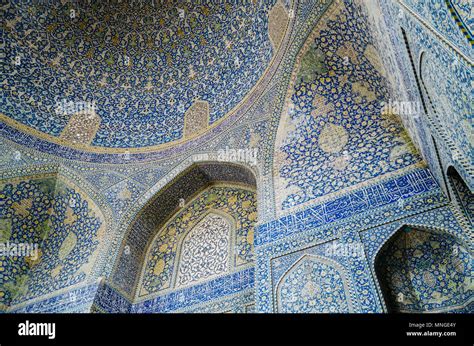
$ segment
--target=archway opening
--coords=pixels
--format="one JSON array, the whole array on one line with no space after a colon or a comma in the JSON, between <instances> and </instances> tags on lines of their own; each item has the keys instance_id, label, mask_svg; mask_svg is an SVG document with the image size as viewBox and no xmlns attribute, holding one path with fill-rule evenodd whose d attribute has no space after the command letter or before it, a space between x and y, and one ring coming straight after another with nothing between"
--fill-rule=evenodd
<instances>
[{"instance_id":1,"label":"archway opening","mask_svg":"<svg viewBox=\"0 0 474 346\"><path fill-rule=\"evenodd\" d=\"M474 222L474 195L463 179L454 167L450 166L447 171L447 174L455 200L454 202L458 205L460 209L468 220L472 226Z\"/></svg>"},{"instance_id":2,"label":"archway opening","mask_svg":"<svg viewBox=\"0 0 474 346\"><path fill-rule=\"evenodd\" d=\"M473 298L472 281L470 274L472 267L472 256L463 244L454 237L444 232L430 231L409 226L405 226L394 234L390 240L384 245L377 256L375 263L376 272L388 312L403 313L418 313L452 311L466 308Z\"/></svg>"},{"instance_id":3,"label":"archway opening","mask_svg":"<svg viewBox=\"0 0 474 346\"><path fill-rule=\"evenodd\" d=\"M257 221L256 177L252 171L244 166L219 162L208 162L195 164L180 174L149 200L132 222L125 237L110 281L113 287L119 289L132 303L141 302L159 295L168 295L176 292L186 294L187 289L230 275L253 268L253 244L254 226ZM152 312L176 310L176 306L185 306L179 302L173 307L153 308Z\"/></svg>"}]
</instances>

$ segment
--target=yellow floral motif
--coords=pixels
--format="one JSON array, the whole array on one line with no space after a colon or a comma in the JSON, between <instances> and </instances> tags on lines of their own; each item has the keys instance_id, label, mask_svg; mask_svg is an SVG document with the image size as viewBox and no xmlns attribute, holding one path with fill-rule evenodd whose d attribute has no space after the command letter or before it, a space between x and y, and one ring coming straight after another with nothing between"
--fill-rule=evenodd
<instances>
[{"instance_id":1,"label":"yellow floral motif","mask_svg":"<svg viewBox=\"0 0 474 346\"><path fill-rule=\"evenodd\" d=\"M165 267L165 261L163 259L159 259L156 263L153 270L154 275L160 275L163 271Z\"/></svg>"},{"instance_id":2,"label":"yellow floral motif","mask_svg":"<svg viewBox=\"0 0 474 346\"><path fill-rule=\"evenodd\" d=\"M327 114L332 111L334 111L334 106L331 102L326 102L326 98L318 94L316 94L313 99L312 104L315 109L312 111L311 115L316 118L319 114Z\"/></svg>"},{"instance_id":3,"label":"yellow floral motif","mask_svg":"<svg viewBox=\"0 0 474 346\"><path fill-rule=\"evenodd\" d=\"M166 243L164 244L163 244L159 247L159 251L162 253L166 252L168 249L168 244Z\"/></svg>"},{"instance_id":4,"label":"yellow floral motif","mask_svg":"<svg viewBox=\"0 0 474 346\"><path fill-rule=\"evenodd\" d=\"M319 137L319 145L321 149L327 153L336 153L341 151L348 142L348 134L346 130L342 126L328 123L323 129Z\"/></svg>"},{"instance_id":5,"label":"yellow floral motif","mask_svg":"<svg viewBox=\"0 0 474 346\"><path fill-rule=\"evenodd\" d=\"M417 250L414 251L413 256L419 258L421 258L423 256L423 252L417 249Z\"/></svg>"},{"instance_id":6,"label":"yellow floral motif","mask_svg":"<svg viewBox=\"0 0 474 346\"><path fill-rule=\"evenodd\" d=\"M77 237L74 232L70 232L64 240L59 250L58 256L60 260L62 260L66 258L71 252L74 248L77 242Z\"/></svg>"},{"instance_id":7,"label":"yellow floral motif","mask_svg":"<svg viewBox=\"0 0 474 346\"><path fill-rule=\"evenodd\" d=\"M114 44L115 46L119 44L120 41L119 36L117 33L112 39L113 46Z\"/></svg>"},{"instance_id":8,"label":"yellow floral motif","mask_svg":"<svg viewBox=\"0 0 474 346\"><path fill-rule=\"evenodd\" d=\"M36 256L29 256L25 258L26 263L27 263L30 268L42 261L41 260L42 253L40 249L38 249L37 252Z\"/></svg>"},{"instance_id":9,"label":"yellow floral motif","mask_svg":"<svg viewBox=\"0 0 474 346\"><path fill-rule=\"evenodd\" d=\"M246 237L246 240L248 244L253 244L254 242L254 230L253 228L249 230Z\"/></svg>"},{"instance_id":10,"label":"yellow floral motif","mask_svg":"<svg viewBox=\"0 0 474 346\"><path fill-rule=\"evenodd\" d=\"M373 45L369 44L366 48L364 54L369 61L372 65L382 76L386 76L386 72L383 64L376 49Z\"/></svg>"},{"instance_id":11,"label":"yellow floral motif","mask_svg":"<svg viewBox=\"0 0 474 346\"><path fill-rule=\"evenodd\" d=\"M256 221L257 219L257 212L253 212L249 214L248 219L251 221Z\"/></svg>"},{"instance_id":12,"label":"yellow floral motif","mask_svg":"<svg viewBox=\"0 0 474 346\"><path fill-rule=\"evenodd\" d=\"M232 206L235 205L237 201L237 197L236 196L232 196L228 199L228 203Z\"/></svg>"},{"instance_id":13,"label":"yellow floral motif","mask_svg":"<svg viewBox=\"0 0 474 346\"><path fill-rule=\"evenodd\" d=\"M67 206L66 212L66 216L64 222L67 225L72 225L75 221L76 223L78 216L74 214L74 210L72 208L68 207Z\"/></svg>"},{"instance_id":14,"label":"yellow floral motif","mask_svg":"<svg viewBox=\"0 0 474 346\"><path fill-rule=\"evenodd\" d=\"M216 194L212 193L210 194L209 194L206 200L207 203L211 203L217 199L218 199L218 196Z\"/></svg>"},{"instance_id":15,"label":"yellow floral motif","mask_svg":"<svg viewBox=\"0 0 474 346\"><path fill-rule=\"evenodd\" d=\"M275 50L279 47L284 37L285 32L289 17L283 5L277 2L270 11L268 15L269 27L269 34L270 40Z\"/></svg>"},{"instance_id":16,"label":"yellow floral motif","mask_svg":"<svg viewBox=\"0 0 474 346\"><path fill-rule=\"evenodd\" d=\"M63 265L59 265L55 267L51 272L51 277L54 278L58 276L63 267Z\"/></svg>"},{"instance_id":17,"label":"yellow floral motif","mask_svg":"<svg viewBox=\"0 0 474 346\"><path fill-rule=\"evenodd\" d=\"M32 206L33 199L26 199L19 202L15 202L12 204L12 208L16 211L15 212L23 217L27 217L30 213L28 209L30 209Z\"/></svg>"},{"instance_id":18,"label":"yellow floral motif","mask_svg":"<svg viewBox=\"0 0 474 346\"><path fill-rule=\"evenodd\" d=\"M356 82L352 84L352 88L354 92L355 93L360 95L366 97L367 101L370 102L376 100L376 96L374 92L370 90L368 84L363 82ZM356 97L356 101L361 102L360 96L358 99Z\"/></svg>"},{"instance_id":19,"label":"yellow floral motif","mask_svg":"<svg viewBox=\"0 0 474 346\"><path fill-rule=\"evenodd\" d=\"M167 232L169 236L174 236L176 233L176 229L177 228L171 227L167 230L169 231Z\"/></svg>"},{"instance_id":20,"label":"yellow floral motif","mask_svg":"<svg viewBox=\"0 0 474 346\"><path fill-rule=\"evenodd\" d=\"M356 51L353 46L353 44L349 42L345 42L344 45L339 48L336 53L339 56L344 58L346 57L350 60L352 64L357 64L359 60L358 59L358 55Z\"/></svg>"},{"instance_id":21,"label":"yellow floral motif","mask_svg":"<svg viewBox=\"0 0 474 346\"><path fill-rule=\"evenodd\" d=\"M185 222L189 221L191 217L191 213L187 212L189 213L184 214L182 217L182 221Z\"/></svg>"}]
</instances>

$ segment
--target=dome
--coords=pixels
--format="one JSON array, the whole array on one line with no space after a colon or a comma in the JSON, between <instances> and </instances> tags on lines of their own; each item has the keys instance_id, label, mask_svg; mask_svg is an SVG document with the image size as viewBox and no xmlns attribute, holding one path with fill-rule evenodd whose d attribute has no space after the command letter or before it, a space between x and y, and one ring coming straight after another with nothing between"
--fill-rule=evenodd
<instances>
[{"instance_id":1,"label":"dome","mask_svg":"<svg viewBox=\"0 0 474 346\"><path fill-rule=\"evenodd\" d=\"M269 33L269 14L275 6L275 1L257 1L246 3L222 3L217 6L209 1L167 1L133 2L126 1L88 2L72 4L62 0L45 4L9 3L3 7L5 22L4 42L7 58L3 68L1 115L3 122L14 128L59 145L103 152L153 150L174 145L199 136L213 128L236 111L260 82L272 61L278 47Z\"/></svg>"}]
</instances>

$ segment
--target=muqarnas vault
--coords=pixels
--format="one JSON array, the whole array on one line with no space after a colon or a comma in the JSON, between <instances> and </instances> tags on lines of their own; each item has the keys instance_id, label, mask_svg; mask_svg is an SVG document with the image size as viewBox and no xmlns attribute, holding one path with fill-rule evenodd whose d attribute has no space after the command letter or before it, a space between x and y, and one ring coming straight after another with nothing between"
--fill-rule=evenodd
<instances>
[{"instance_id":1,"label":"muqarnas vault","mask_svg":"<svg viewBox=\"0 0 474 346\"><path fill-rule=\"evenodd\" d=\"M473 19L469 1L361 0L269 0L233 2L58 1L42 2L11 1L2 5L3 61L1 65L0 156L0 307L3 312L60 312L133 313L158 312L315 313L451 312L468 313L473 309L473 259L472 224L474 220L473 119Z\"/></svg>"}]
</instances>

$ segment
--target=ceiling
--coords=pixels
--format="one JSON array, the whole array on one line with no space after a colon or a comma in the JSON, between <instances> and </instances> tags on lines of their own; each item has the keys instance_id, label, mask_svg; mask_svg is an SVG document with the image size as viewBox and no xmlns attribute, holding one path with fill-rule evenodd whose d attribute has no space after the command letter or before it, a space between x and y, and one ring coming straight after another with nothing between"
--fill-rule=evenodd
<instances>
[{"instance_id":1,"label":"ceiling","mask_svg":"<svg viewBox=\"0 0 474 346\"><path fill-rule=\"evenodd\" d=\"M9 125L39 137L66 145L96 148L145 148L169 145L194 137L206 131L235 110L264 74L275 53L269 34L269 13L277 1L254 1L244 5L211 5L211 1L202 1L197 4L191 1L140 1L116 1L82 2L52 1L48 5L13 3L2 6L3 32L7 63L2 66L0 114L2 120Z\"/></svg>"}]
</instances>

